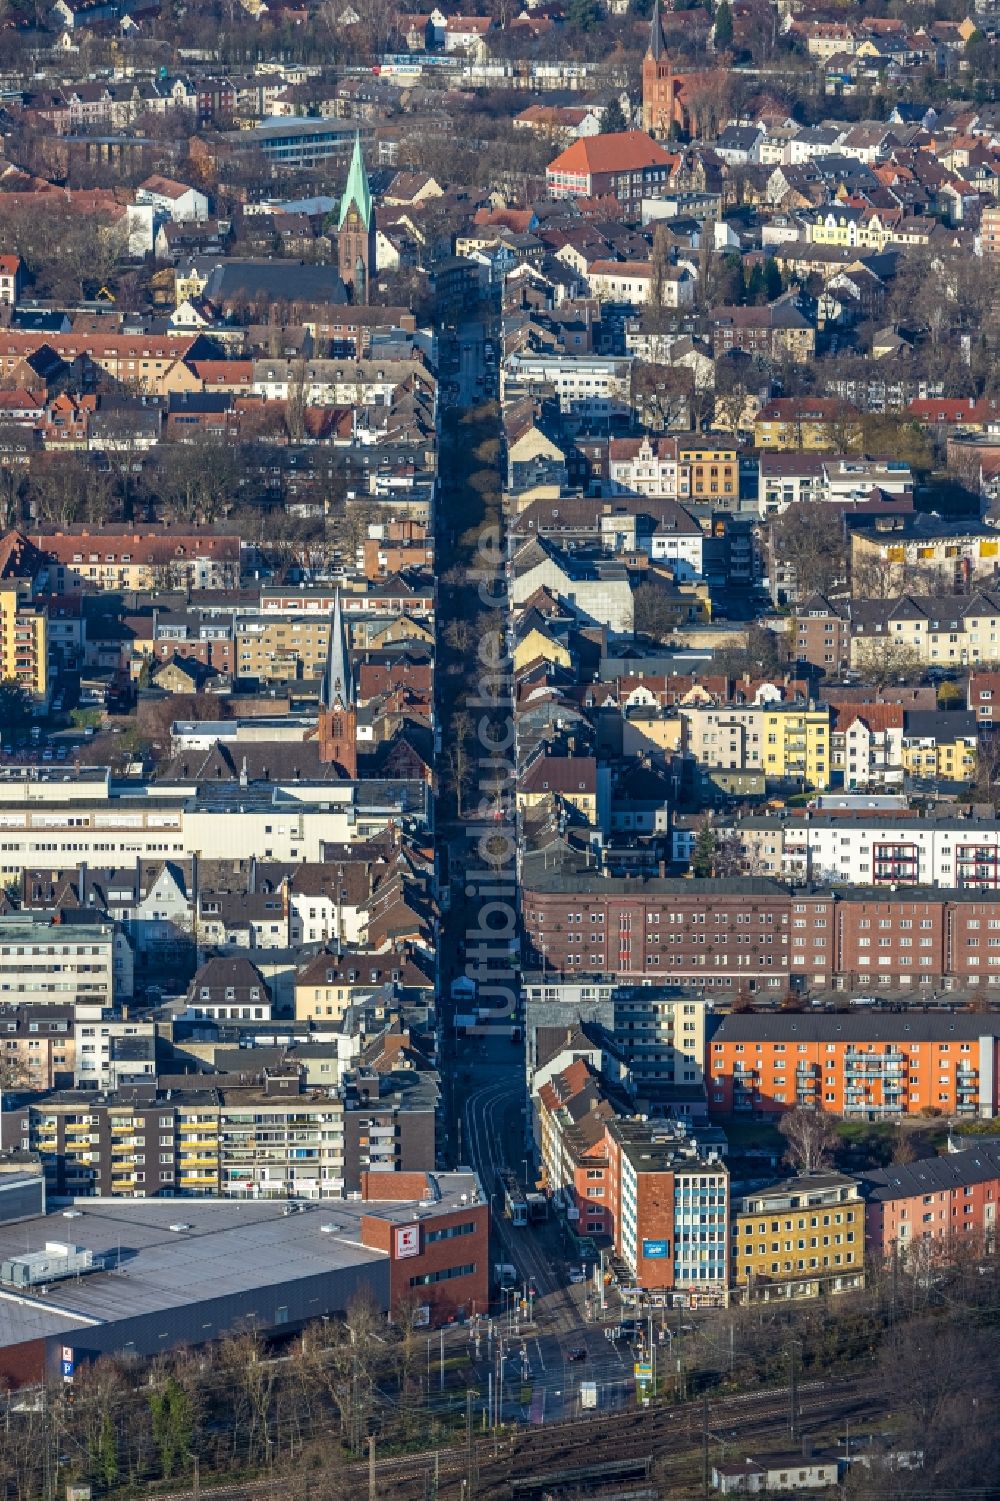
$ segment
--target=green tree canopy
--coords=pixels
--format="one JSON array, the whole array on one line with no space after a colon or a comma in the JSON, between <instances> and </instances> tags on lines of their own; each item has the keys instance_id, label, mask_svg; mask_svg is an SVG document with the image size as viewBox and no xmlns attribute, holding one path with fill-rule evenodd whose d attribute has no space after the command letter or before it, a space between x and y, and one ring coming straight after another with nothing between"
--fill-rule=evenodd
<instances>
[{"instance_id":1,"label":"green tree canopy","mask_svg":"<svg viewBox=\"0 0 1000 1501\"><path fill-rule=\"evenodd\" d=\"M717 50L722 51L728 50L732 46L734 29L733 20L733 13L728 0L721 0L715 12L714 42Z\"/></svg>"},{"instance_id":2,"label":"green tree canopy","mask_svg":"<svg viewBox=\"0 0 1000 1501\"><path fill-rule=\"evenodd\" d=\"M617 133L624 132L628 127L620 102L617 98L613 98L602 112L600 119L600 129L602 133Z\"/></svg>"}]
</instances>

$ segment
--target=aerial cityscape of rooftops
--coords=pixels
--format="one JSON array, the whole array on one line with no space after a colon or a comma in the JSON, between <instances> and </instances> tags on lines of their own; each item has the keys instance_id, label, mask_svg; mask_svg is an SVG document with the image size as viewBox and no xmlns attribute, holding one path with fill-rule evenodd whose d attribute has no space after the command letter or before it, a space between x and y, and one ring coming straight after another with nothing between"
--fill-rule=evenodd
<instances>
[{"instance_id":1,"label":"aerial cityscape of rooftops","mask_svg":"<svg viewBox=\"0 0 1000 1501\"><path fill-rule=\"evenodd\" d=\"M1000 0L413 0L0 0L0 1501L256 1501L663 1501L806 1490L827 1501L1000 1501L1000 452Z\"/></svg>"}]
</instances>

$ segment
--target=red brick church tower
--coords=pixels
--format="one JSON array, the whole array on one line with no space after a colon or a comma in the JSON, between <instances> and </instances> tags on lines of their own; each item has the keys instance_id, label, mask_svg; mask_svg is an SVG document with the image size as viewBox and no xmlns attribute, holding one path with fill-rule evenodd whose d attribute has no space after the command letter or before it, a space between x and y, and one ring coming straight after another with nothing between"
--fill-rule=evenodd
<instances>
[{"instance_id":1,"label":"red brick church tower","mask_svg":"<svg viewBox=\"0 0 1000 1501\"><path fill-rule=\"evenodd\" d=\"M327 660L320 687L317 735L321 763L336 765L347 779L357 779L357 715L348 647L338 590L331 624Z\"/></svg>"},{"instance_id":2,"label":"red brick church tower","mask_svg":"<svg viewBox=\"0 0 1000 1501\"><path fill-rule=\"evenodd\" d=\"M684 75L674 73L662 28L659 0L654 0L649 43L642 67L642 126L647 133L658 138L666 138L674 125L681 131L688 126L680 96L684 82Z\"/></svg>"}]
</instances>

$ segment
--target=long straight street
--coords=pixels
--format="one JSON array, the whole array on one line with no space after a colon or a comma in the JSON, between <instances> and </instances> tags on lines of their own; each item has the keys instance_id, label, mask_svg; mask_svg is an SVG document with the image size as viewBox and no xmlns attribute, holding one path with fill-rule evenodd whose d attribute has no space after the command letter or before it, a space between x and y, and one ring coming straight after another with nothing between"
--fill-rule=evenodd
<instances>
[{"instance_id":1,"label":"long straight street","mask_svg":"<svg viewBox=\"0 0 1000 1501\"><path fill-rule=\"evenodd\" d=\"M514 711L508 686L498 674L498 690L485 711L477 701L481 668L476 639L462 647L462 632L448 629L449 620L482 620L481 557L473 522L480 497L465 488L460 419L452 416L456 442L445 446L450 484L444 489L439 529L446 564L451 567L440 645L445 730L440 761L438 837L443 846L449 888L443 916L439 965L442 1013L442 1056L446 1111L444 1150L448 1162L474 1167L492 1208L491 1274L498 1266L515 1267L516 1285L504 1291L492 1275L493 1316L478 1320L469 1344L489 1420L527 1418L536 1423L572 1417L581 1410L580 1383L596 1384L603 1407L633 1398L632 1351L605 1337L590 1265L583 1269L575 1258L564 1223L556 1220L515 1228L505 1214L504 1174L512 1174L524 1190L534 1188L535 1173L526 1090L523 1028L511 1024L456 1030L455 1015L475 1007L450 999L453 981L476 972L470 960L482 940L478 881L482 880L481 836L491 821L481 819L483 802L505 803L492 784L480 787L471 776L460 817L451 757L455 725L462 723L467 706L481 738L481 716L491 737L506 742ZM509 905L517 922L516 863L512 857L502 868L503 881L510 884ZM478 430L500 437L499 407L484 407ZM468 406L477 387L461 386L457 406ZM504 556L504 522L499 515L499 540L488 551ZM502 575L496 576L488 592L503 604ZM512 809L496 827L513 830ZM518 973L512 966L507 977L515 987ZM615 1322L618 1315L607 1308L604 1318Z\"/></svg>"}]
</instances>

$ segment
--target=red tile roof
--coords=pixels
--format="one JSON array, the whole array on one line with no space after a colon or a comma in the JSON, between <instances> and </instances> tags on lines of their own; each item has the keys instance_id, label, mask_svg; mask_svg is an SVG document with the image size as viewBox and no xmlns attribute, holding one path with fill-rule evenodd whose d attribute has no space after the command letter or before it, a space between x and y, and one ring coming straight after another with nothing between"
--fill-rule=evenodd
<instances>
[{"instance_id":1,"label":"red tile roof","mask_svg":"<svg viewBox=\"0 0 1000 1501\"><path fill-rule=\"evenodd\" d=\"M831 700L830 705L833 718L832 729L837 732L847 731L856 720L861 720L873 734L882 734L891 729L902 729L904 721L904 708L898 704L874 703L842 703Z\"/></svg>"},{"instance_id":2,"label":"red tile roof","mask_svg":"<svg viewBox=\"0 0 1000 1501\"><path fill-rule=\"evenodd\" d=\"M566 172L584 174L606 173L635 170L648 166L669 166L674 160L667 151L644 132L634 130L617 133L603 134L575 141L554 159L548 166L548 172Z\"/></svg>"}]
</instances>

